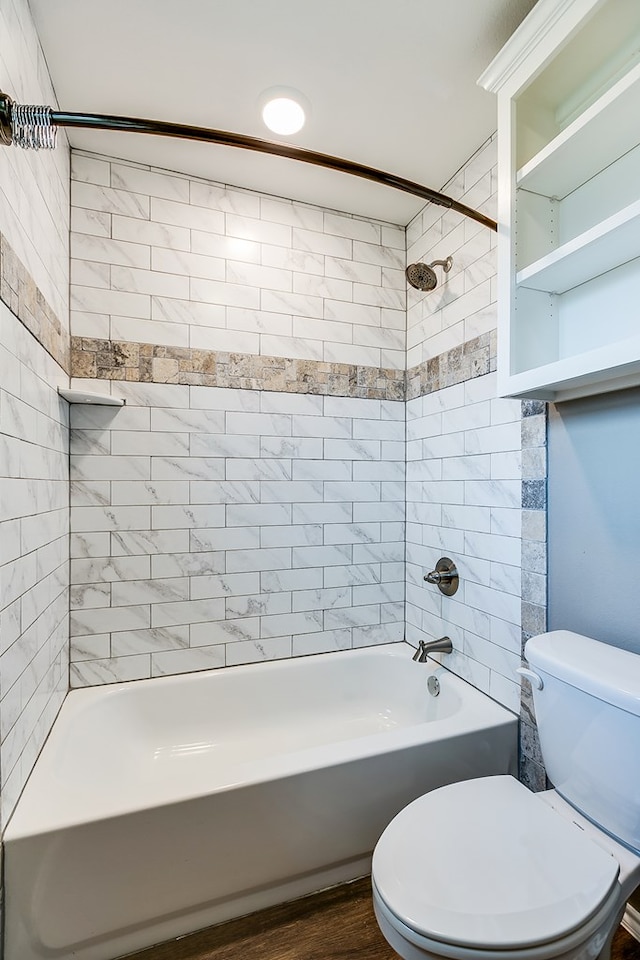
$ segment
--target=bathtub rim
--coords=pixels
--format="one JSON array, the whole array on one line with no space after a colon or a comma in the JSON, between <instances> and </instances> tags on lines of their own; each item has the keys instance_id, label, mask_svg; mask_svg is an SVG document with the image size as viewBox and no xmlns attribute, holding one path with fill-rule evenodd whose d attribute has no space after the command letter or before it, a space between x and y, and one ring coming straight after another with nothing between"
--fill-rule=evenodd
<instances>
[{"instance_id":1,"label":"bathtub rim","mask_svg":"<svg viewBox=\"0 0 640 960\"><path fill-rule=\"evenodd\" d=\"M110 820L162 806L187 803L195 799L336 766L478 731L518 723L517 715L436 661L432 660L425 664L415 664L426 676L435 674L445 686L451 685L462 690L462 708L447 717L275 755L259 760L253 759L237 766L237 774L226 783L213 785L195 792L191 789L170 792L160 797L151 794L145 801L112 803L110 807L95 804L83 815L68 806L54 813L38 792L38 787L46 785L54 766L46 747L56 738L62 737L85 708L85 701L109 699L151 683L156 691L163 685L189 685L225 675L226 668L94 686L70 691L42 749L30 776L4 830L3 842L11 842ZM311 661L338 653L344 658L356 659L367 653L382 657L390 656L405 659L415 648L403 641L265 662L238 665L234 670L251 672L299 667L299 660Z\"/></svg>"}]
</instances>

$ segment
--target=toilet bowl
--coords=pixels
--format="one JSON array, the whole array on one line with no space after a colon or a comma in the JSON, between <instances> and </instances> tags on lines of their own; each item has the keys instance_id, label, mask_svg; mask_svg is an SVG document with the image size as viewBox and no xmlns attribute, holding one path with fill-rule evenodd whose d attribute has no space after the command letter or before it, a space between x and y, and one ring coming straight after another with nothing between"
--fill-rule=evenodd
<instances>
[{"instance_id":1,"label":"toilet bowl","mask_svg":"<svg viewBox=\"0 0 640 960\"><path fill-rule=\"evenodd\" d=\"M630 759L640 740L640 657L565 631L534 638L527 645L537 713L545 761L547 748L560 787L536 795L510 776L491 777L452 784L417 799L396 816L384 831L374 851L372 870L373 905L378 923L390 946L406 960L605 960L628 898L640 883L640 810L637 806L640 778ZM598 780L605 765L609 780ZM557 724L561 731L557 736L551 732Z\"/></svg>"},{"instance_id":2,"label":"toilet bowl","mask_svg":"<svg viewBox=\"0 0 640 960\"><path fill-rule=\"evenodd\" d=\"M372 871L373 902L378 923L388 942L406 960L447 957L456 960L592 960L600 956L632 890L640 883L640 858L585 820L554 791L535 795L509 776L484 778L450 785L419 798L398 814L385 830L374 852Z\"/></svg>"}]
</instances>

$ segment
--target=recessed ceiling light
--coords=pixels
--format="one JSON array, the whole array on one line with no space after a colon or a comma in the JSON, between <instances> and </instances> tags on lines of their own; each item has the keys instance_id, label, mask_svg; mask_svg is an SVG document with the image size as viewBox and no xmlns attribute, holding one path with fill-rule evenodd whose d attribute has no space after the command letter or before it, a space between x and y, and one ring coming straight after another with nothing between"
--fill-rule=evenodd
<instances>
[{"instance_id":1,"label":"recessed ceiling light","mask_svg":"<svg viewBox=\"0 0 640 960\"><path fill-rule=\"evenodd\" d=\"M262 113L262 118L265 124L272 132L282 135L290 135L298 132L304 126L307 110L305 110L306 100L299 92L290 88L276 87L265 91L260 98Z\"/></svg>"}]
</instances>

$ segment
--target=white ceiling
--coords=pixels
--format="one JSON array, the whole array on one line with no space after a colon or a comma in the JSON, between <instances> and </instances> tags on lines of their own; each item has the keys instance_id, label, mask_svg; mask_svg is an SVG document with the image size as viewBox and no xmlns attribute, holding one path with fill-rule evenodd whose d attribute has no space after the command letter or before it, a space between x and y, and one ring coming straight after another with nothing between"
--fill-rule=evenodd
<instances>
[{"instance_id":1,"label":"white ceiling","mask_svg":"<svg viewBox=\"0 0 640 960\"><path fill-rule=\"evenodd\" d=\"M439 190L496 127L495 98L476 86L476 79L534 4L533 0L213 0L29 0L62 110L129 115L206 126L276 140L262 125L257 102L264 89L281 84L299 89L311 104L311 114L303 131L285 141L372 166ZM236 149L132 134L68 130L73 146L210 179L402 224L411 220L424 202L389 188L297 162Z\"/></svg>"}]
</instances>

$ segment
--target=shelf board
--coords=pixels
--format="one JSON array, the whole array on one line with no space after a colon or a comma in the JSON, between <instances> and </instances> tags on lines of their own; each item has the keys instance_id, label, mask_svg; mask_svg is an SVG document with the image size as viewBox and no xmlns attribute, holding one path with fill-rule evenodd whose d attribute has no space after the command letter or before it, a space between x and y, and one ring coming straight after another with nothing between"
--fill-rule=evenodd
<instances>
[{"instance_id":1,"label":"shelf board","mask_svg":"<svg viewBox=\"0 0 640 960\"><path fill-rule=\"evenodd\" d=\"M610 270L640 256L640 199L517 273L516 285L544 292L561 294Z\"/></svg>"},{"instance_id":2,"label":"shelf board","mask_svg":"<svg viewBox=\"0 0 640 960\"><path fill-rule=\"evenodd\" d=\"M507 397L532 398L558 402L640 385L640 337L635 336L592 350L566 357L532 369L501 377L499 372L499 395Z\"/></svg>"},{"instance_id":3,"label":"shelf board","mask_svg":"<svg viewBox=\"0 0 640 960\"><path fill-rule=\"evenodd\" d=\"M113 406L123 406L125 402L124 398L115 397L108 394L102 394L94 392L63 388L58 387L58 394L70 403L91 404Z\"/></svg>"},{"instance_id":4,"label":"shelf board","mask_svg":"<svg viewBox=\"0 0 640 960\"><path fill-rule=\"evenodd\" d=\"M550 197L563 198L640 142L640 65L639 63L517 172L516 181L518 187Z\"/></svg>"}]
</instances>

